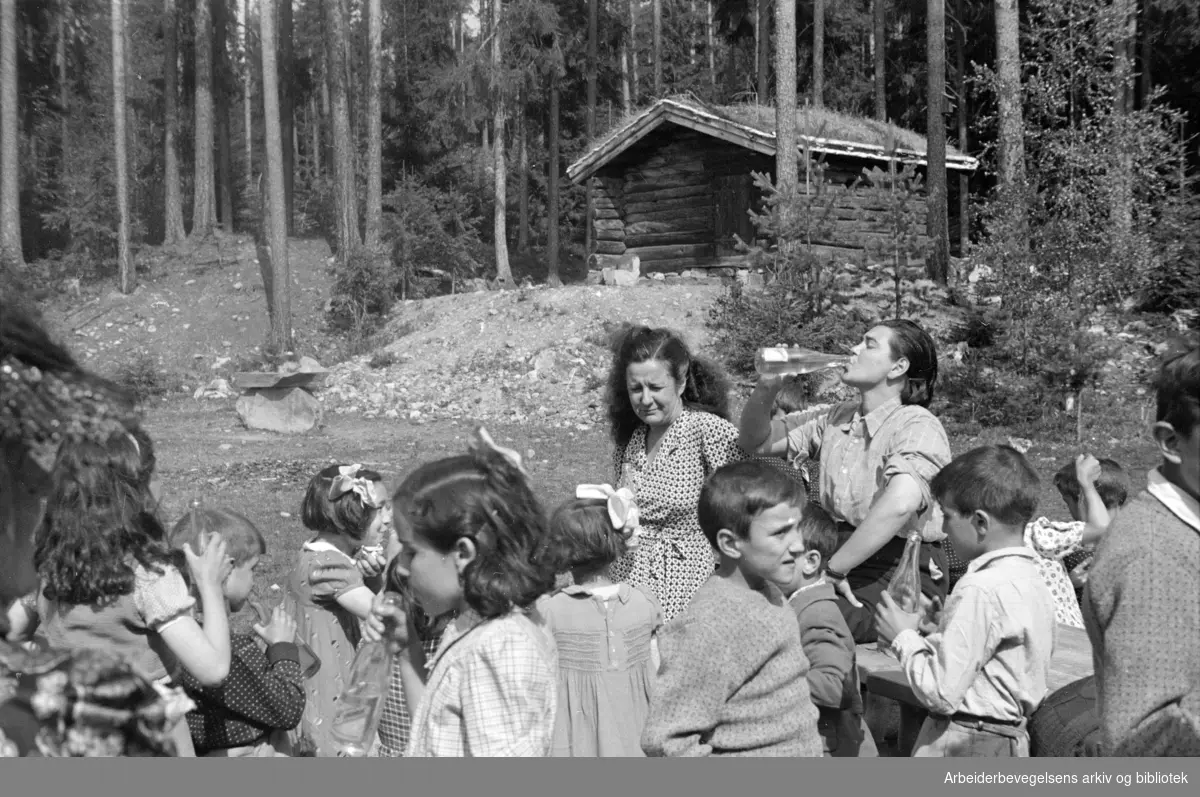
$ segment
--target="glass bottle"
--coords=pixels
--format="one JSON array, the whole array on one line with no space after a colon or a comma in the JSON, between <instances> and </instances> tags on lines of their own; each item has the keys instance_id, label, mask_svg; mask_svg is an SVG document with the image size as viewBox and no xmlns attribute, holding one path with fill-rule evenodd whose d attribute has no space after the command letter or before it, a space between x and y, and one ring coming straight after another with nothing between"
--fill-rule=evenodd
<instances>
[{"instance_id":1,"label":"glass bottle","mask_svg":"<svg viewBox=\"0 0 1200 797\"><path fill-rule=\"evenodd\" d=\"M811 373L829 368L845 367L853 358L850 354L827 354L804 348L781 346L760 349L755 356L755 368L758 373L764 375L798 375Z\"/></svg>"},{"instance_id":2,"label":"glass bottle","mask_svg":"<svg viewBox=\"0 0 1200 797\"><path fill-rule=\"evenodd\" d=\"M903 553L887 589L888 592L901 610L915 614L920 613L921 580L920 569L921 534L919 530L913 530L908 533L905 547ZM890 653L890 648L881 642L875 647L882 652Z\"/></svg>"},{"instance_id":3,"label":"glass bottle","mask_svg":"<svg viewBox=\"0 0 1200 797\"><path fill-rule=\"evenodd\" d=\"M376 641L364 641L356 653L346 686L339 698L331 729L331 734L343 757L365 757L375 735L388 690L394 648L388 639ZM398 596L389 593L384 598L384 604L398 609L401 605Z\"/></svg>"}]
</instances>

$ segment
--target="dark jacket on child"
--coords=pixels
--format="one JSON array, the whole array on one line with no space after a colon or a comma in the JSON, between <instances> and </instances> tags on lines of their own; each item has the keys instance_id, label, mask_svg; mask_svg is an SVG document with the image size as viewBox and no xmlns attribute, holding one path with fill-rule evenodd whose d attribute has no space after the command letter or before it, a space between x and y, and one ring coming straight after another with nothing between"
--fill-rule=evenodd
<instances>
[{"instance_id":1,"label":"dark jacket on child","mask_svg":"<svg viewBox=\"0 0 1200 797\"><path fill-rule=\"evenodd\" d=\"M866 730L863 718L864 709L855 657L855 642L837 603L835 590L830 583L819 583L794 593L788 601L798 620L803 650L810 663L807 677L812 699L819 712L818 731L822 738L825 757L874 757L877 753L872 737Z\"/></svg>"},{"instance_id":2,"label":"dark jacket on child","mask_svg":"<svg viewBox=\"0 0 1200 797\"><path fill-rule=\"evenodd\" d=\"M231 659L229 675L216 687L204 687L185 671L181 678L182 684L197 707L186 715L197 756L202 756L213 751L253 745L266 741L273 731L293 729L300 723L305 704L298 645L286 642L275 643L262 650L255 636L234 633L231 637Z\"/></svg>"}]
</instances>

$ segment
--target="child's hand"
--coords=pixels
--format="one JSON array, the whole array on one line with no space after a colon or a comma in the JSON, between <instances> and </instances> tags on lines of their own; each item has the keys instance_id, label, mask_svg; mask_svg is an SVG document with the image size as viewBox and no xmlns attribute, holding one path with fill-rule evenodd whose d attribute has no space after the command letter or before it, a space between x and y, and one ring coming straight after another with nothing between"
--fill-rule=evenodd
<instances>
[{"instance_id":1,"label":"child's hand","mask_svg":"<svg viewBox=\"0 0 1200 797\"><path fill-rule=\"evenodd\" d=\"M880 601L875 610L875 628L879 641L889 646L897 635L904 630L918 630L922 615L903 611L888 592L884 591L880 597Z\"/></svg>"},{"instance_id":2,"label":"child's hand","mask_svg":"<svg viewBox=\"0 0 1200 797\"><path fill-rule=\"evenodd\" d=\"M921 634L927 636L935 632L940 624L943 602L940 597L930 598L921 593L919 601L922 615L918 629Z\"/></svg>"},{"instance_id":3,"label":"child's hand","mask_svg":"<svg viewBox=\"0 0 1200 797\"><path fill-rule=\"evenodd\" d=\"M194 552L189 543L185 543L184 551L188 566L197 585L213 587L220 591L225 581L232 571L233 567L232 562L227 555L227 545L219 533L202 533L197 541L200 547L199 552Z\"/></svg>"},{"instance_id":4,"label":"child's hand","mask_svg":"<svg viewBox=\"0 0 1200 797\"><path fill-rule=\"evenodd\" d=\"M1092 558L1089 557L1077 565L1076 567L1069 571L1069 577L1074 589L1083 589L1087 582Z\"/></svg>"},{"instance_id":5,"label":"child's hand","mask_svg":"<svg viewBox=\"0 0 1200 797\"><path fill-rule=\"evenodd\" d=\"M1100 477L1102 473L1101 466L1097 458L1090 454L1081 454L1077 456L1075 463L1075 471L1077 479L1080 485L1084 487L1094 484Z\"/></svg>"},{"instance_id":6,"label":"child's hand","mask_svg":"<svg viewBox=\"0 0 1200 797\"><path fill-rule=\"evenodd\" d=\"M409 627L407 613L399 606L394 593L380 592L373 600L371 612L363 623L363 637L369 641L387 641L401 648L409 643L408 631Z\"/></svg>"},{"instance_id":7,"label":"child's hand","mask_svg":"<svg viewBox=\"0 0 1200 797\"><path fill-rule=\"evenodd\" d=\"M273 612L269 623L265 625L256 624L252 627L255 633L269 645L284 642L294 642L297 628L295 620L280 607L276 607Z\"/></svg>"},{"instance_id":8,"label":"child's hand","mask_svg":"<svg viewBox=\"0 0 1200 797\"><path fill-rule=\"evenodd\" d=\"M364 578L373 578L382 573L387 564L388 560L381 548L369 548L365 547L360 549L355 559L356 565Z\"/></svg>"}]
</instances>

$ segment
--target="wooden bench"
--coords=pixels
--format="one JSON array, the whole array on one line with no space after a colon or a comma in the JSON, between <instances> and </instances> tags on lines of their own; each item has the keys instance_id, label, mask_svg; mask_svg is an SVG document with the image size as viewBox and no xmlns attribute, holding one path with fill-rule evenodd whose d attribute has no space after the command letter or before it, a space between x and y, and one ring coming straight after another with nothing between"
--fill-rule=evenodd
<instances>
[{"instance_id":1,"label":"wooden bench","mask_svg":"<svg viewBox=\"0 0 1200 797\"><path fill-rule=\"evenodd\" d=\"M912 691L898 660L889 654L878 650L874 643L866 645L858 645L856 651L857 664L863 689L870 695L894 701L899 705L900 719L898 746L901 755L910 755L921 726L928 712ZM1084 630L1059 624L1055 650L1051 662L1048 688L1051 693L1070 683L1093 674L1093 662L1090 642Z\"/></svg>"}]
</instances>

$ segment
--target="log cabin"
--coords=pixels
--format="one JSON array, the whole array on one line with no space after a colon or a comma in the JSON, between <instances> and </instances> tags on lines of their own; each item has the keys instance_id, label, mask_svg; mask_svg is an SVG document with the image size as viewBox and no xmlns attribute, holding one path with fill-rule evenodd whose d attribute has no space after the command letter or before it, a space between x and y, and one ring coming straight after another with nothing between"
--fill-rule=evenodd
<instances>
[{"instance_id":1,"label":"log cabin","mask_svg":"<svg viewBox=\"0 0 1200 797\"><path fill-rule=\"evenodd\" d=\"M748 210L762 211L763 198L752 177L753 171L775 176L775 108L757 105L709 106L689 97L669 97L621 122L566 170L575 185L591 180L593 203L590 268L623 267L637 254L642 272L674 272L689 269L746 265L747 255L736 243L761 241ZM865 263L870 259L872 237L883 238L885 208L876 196L862 187L863 168L913 165L919 175L925 171L926 141L921 135L889 124L823 109L801 108L797 113L800 160L799 190L811 189L804 151L824 164L822 190L832 192L832 218L814 247L822 257ZM947 176L976 170L979 161L947 145ZM924 191L910 205L924 221Z\"/></svg>"}]
</instances>

